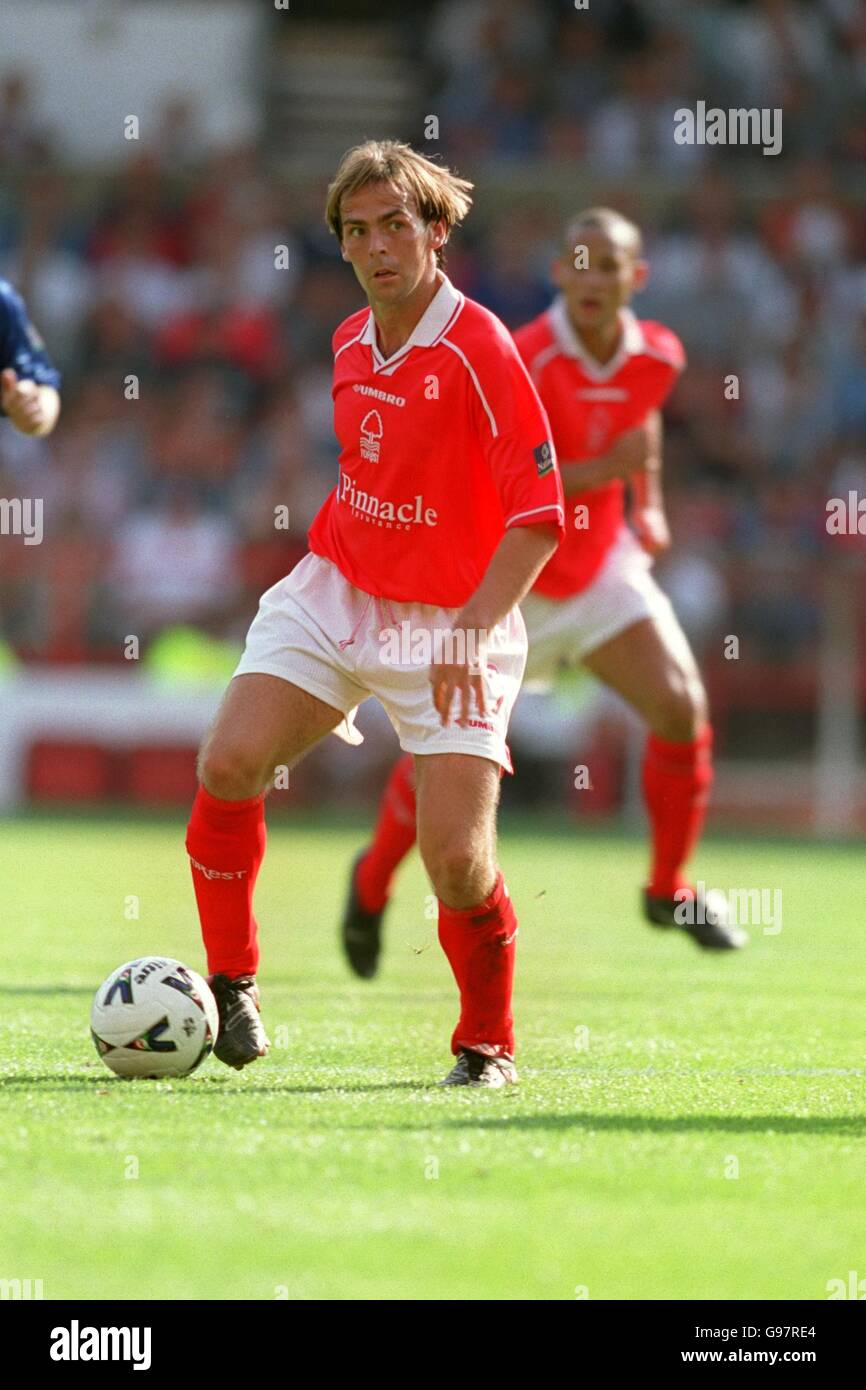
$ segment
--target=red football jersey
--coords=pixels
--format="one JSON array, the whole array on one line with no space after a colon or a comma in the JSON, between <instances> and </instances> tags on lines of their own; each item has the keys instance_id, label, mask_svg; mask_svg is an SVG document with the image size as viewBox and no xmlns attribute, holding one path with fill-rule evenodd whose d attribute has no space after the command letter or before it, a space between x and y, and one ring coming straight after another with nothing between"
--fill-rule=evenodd
<instances>
[{"instance_id":1,"label":"red football jersey","mask_svg":"<svg viewBox=\"0 0 866 1390\"><path fill-rule=\"evenodd\" d=\"M622 342L613 360L602 366L586 352L568 317L564 300L560 295L548 310L516 332L514 338L547 410L558 458L569 463L603 455L619 435L633 428L666 399L685 363L685 351L676 335L659 323L637 320L630 310L621 310ZM624 484L617 479L601 487L566 498L566 537L541 573L533 589L547 597L565 598L585 589L595 577L624 522Z\"/></svg>"},{"instance_id":2,"label":"red football jersey","mask_svg":"<svg viewBox=\"0 0 866 1390\"><path fill-rule=\"evenodd\" d=\"M366 308L345 320L334 334L334 419L340 447L338 483L315 518L309 533L310 549L332 561L353 585L375 596L447 607L461 607L476 589L507 527L548 522L564 534L564 501L546 414L509 333L494 315L459 292L445 278L407 342L387 360L379 352L372 312Z\"/></svg>"}]
</instances>

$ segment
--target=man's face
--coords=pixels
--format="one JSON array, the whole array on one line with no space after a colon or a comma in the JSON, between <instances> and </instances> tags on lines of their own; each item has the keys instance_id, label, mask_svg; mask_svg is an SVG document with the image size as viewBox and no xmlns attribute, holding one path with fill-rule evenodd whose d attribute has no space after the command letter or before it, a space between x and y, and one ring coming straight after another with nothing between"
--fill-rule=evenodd
<instances>
[{"instance_id":1,"label":"man's face","mask_svg":"<svg viewBox=\"0 0 866 1390\"><path fill-rule=\"evenodd\" d=\"M445 227L442 221L427 224L419 217L412 198L389 183L367 184L341 201L342 230L341 254L351 265L372 306L398 303L410 297L419 284L432 278L436 267L435 252L445 241Z\"/></svg>"},{"instance_id":2,"label":"man's face","mask_svg":"<svg viewBox=\"0 0 866 1390\"><path fill-rule=\"evenodd\" d=\"M599 228L578 226L571 237L573 243L553 265L553 279L565 297L570 318L579 329L597 329L607 327L615 321L619 311L647 281L647 263L636 257L626 233L620 236Z\"/></svg>"}]
</instances>

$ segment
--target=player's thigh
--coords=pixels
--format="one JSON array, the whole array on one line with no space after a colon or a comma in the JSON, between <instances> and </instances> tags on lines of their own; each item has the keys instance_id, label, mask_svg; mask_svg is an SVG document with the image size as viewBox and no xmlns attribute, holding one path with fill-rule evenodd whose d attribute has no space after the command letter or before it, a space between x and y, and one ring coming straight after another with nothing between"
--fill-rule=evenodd
<instances>
[{"instance_id":1,"label":"player's thigh","mask_svg":"<svg viewBox=\"0 0 866 1390\"><path fill-rule=\"evenodd\" d=\"M429 873L432 865L446 859L453 863L457 861L485 861L495 857L496 815L501 777L500 766L488 758L462 753L415 755L418 847Z\"/></svg>"},{"instance_id":2,"label":"player's thigh","mask_svg":"<svg viewBox=\"0 0 866 1390\"><path fill-rule=\"evenodd\" d=\"M706 717L706 699L700 674L689 644L672 610L637 621L584 656L583 663L590 672L613 689L631 704L657 732L674 737L690 737L687 725L699 723Z\"/></svg>"},{"instance_id":3,"label":"player's thigh","mask_svg":"<svg viewBox=\"0 0 866 1390\"><path fill-rule=\"evenodd\" d=\"M204 738L199 758L200 774L206 785L234 777L261 784L249 795L254 795L272 780L276 766L292 766L309 749L344 720L344 714L286 679L261 673L246 673L235 676L229 685L213 724Z\"/></svg>"},{"instance_id":4,"label":"player's thigh","mask_svg":"<svg viewBox=\"0 0 866 1390\"><path fill-rule=\"evenodd\" d=\"M524 676L524 683L549 684L559 672L579 663L581 644L581 617L582 605L580 599L554 601L532 592L522 600L520 608L525 621L528 639L528 656Z\"/></svg>"}]
</instances>

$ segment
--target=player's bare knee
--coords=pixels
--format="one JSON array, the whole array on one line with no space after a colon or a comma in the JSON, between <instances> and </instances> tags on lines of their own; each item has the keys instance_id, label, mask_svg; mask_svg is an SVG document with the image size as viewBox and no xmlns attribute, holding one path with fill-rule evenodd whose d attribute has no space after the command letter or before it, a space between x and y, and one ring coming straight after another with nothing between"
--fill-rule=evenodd
<instances>
[{"instance_id":1,"label":"player's bare knee","mask_svg":"<svg viewBox=\"0 0 866 1390\"><path fill-rule=\"evenodd\" d=\"M488 880L494 876L486 853L481 853L468 843L446 843L425 857L425 865L438 897L449 906L456 908L469 907L482 900L490 886Z\"/></svg>"},{"instance_id":2,"label":"player's bare knee","mask_svg":"<svg viewBox=\"0 0 866 1390\"><path fill-rule=\"evenodd\" d=\"M690 742L697 736L708 716L707 700L701 681L684 675L681 680L671 683L658 702L651 724L654 732L662 738L675 742Z\"/></svg>"},{"instance_id":3,"label":"player's bare knee","mask_svg":"<svg viewBox=\"0 0 866 1390\"><path fill-rule=\"evenodd\" d=\"M260 756L246 746L217 742L213 742L203 747L198 760L198 773L200 781L213 796L228 800L239 800L258 795L265 787L267 776Z\"/></svg>"}]
</instances>

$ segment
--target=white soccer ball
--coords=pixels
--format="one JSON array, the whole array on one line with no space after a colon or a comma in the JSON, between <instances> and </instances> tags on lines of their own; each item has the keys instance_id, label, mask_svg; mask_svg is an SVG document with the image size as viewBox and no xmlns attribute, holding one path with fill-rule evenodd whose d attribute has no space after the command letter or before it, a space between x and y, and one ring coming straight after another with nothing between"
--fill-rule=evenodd
<instances>
[{"instance_id":1,"label":"white soccer ball","mask_svg":"<svg viewBox=\"0 0 866 1390\"><path fill-rule=\"evenodd\" d=\"M145 957L128 962L115 970L96 991L91 1012L91 1034L100 1056L108 1068L121 1077L171 1078L188 1075L210 1054L218 1033L218 1010L212 991L203 977L173 958Z\"/></svg>"}]
</instances>

